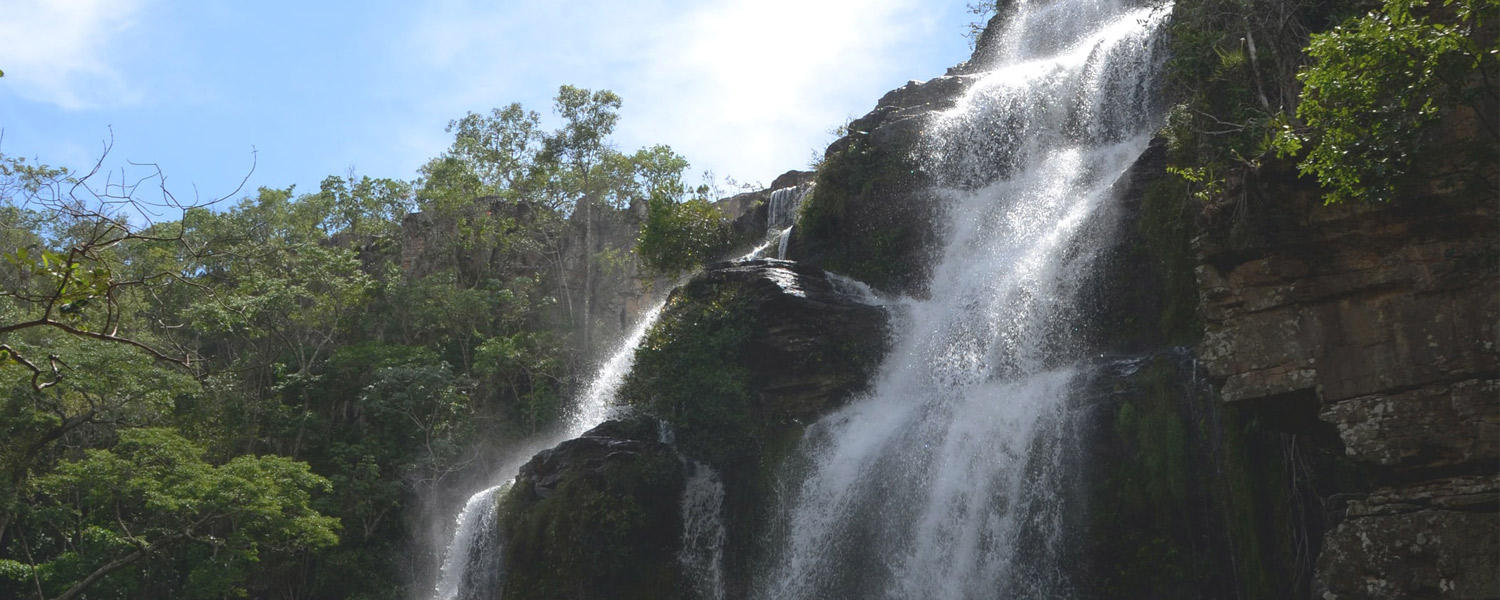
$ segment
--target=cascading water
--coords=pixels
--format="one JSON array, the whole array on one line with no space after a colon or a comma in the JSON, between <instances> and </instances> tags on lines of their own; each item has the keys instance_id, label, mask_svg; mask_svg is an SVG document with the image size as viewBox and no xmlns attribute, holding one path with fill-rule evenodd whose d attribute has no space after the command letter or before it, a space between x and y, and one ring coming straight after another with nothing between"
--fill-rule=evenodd
<instances>
[{"instance_id":1,"label":"cascading water","mask_svg":"<svg viewBox=\"0 0 1500 600\"><path fill-rule=\"evenodd\" d=\"M530 441L503 463L496 472L507 478L505 483L484 489L470 497L455 520L454 533L446 549L432 598L436 600L461 600L471 598L493 598L501 580L501 561L495 504L501 490L507 487L520 467L539 451L576 437L609 419L620 408L614 404L615 394L634 362L635 351L658 318L665 305L659 302L643 316L610 357L600 367L569 415L566 428Z\"/></svg>"},{"instance_id":2,"label":"cascading water","mask_svg":"<svg viewBox=\"0 0 1500 600\"><path fill-rule=\"evenodd\" d=\"M771 240L775 240L778 259L785 259L797 213L802 203L815 186L813 182L773 190L768 200L767 215L767 248Z\"/></svg>"},{"instance_id":3,"label":"cascading water","mask_svg":"<svg viewBox=\"0 0 1500 600\"><path fill-rule=\"evenodd\" d=\"M1164 57L1157 33L1169 8L1135 8L1108 0L1058 0L1045 4L1021 1L1000 39L997 63L954 108L926 129L923 158L948 202L948 241L932 274L930 300L905 302L894 349L866 396L812 425L784 471L783 522L774 527L770 557L755 585L758 598L1054 598L1071 596L1063 522L1068 503L1063 484L1070 430L1067 401L1084 356L1070 335L1071 293L1088 274L1100 240L1089 239L1087 223L1108 198L1112 185L1142 151L1162 117L1151 90Z\"/></svg>"},{"instance_id":4,"label":"cascading water","mask_svg":"<svg viewBox=\"0 0 1500 600\"><path fill-rule=\"evenodd\" d=\"M491 597L501 582L499 536L496 527L495 502L499 494L512 480L484 489L471 496L455 520L453 536L446 548L433 596L434 600L455 600ZM613 404L614 396L633 364L635 351L666 305L662 302L647 312L606 362L602 364L568 416L566 429L528 442L498 469L500 474L514 473L537 452L578 436L616 415L621 408ZM695 464L683 501L684 522L689 525L684 534L684 550L680 558L686 570L694 576L696 589L704 598L723 598L721 565L724 530L721 512L724 490L716 474L707 465ZM784 256L791 222L813 183L774 190L770 199L767 240L736 260L755 260L780 240L779 255Z\"/></svg>"},{"instance_id":5,"label":"cascading water","mask_svg":"<svg viewBox=\"0 0 1500 600\"><path fill-rule=\"evenodd\" d=\"M688 474L683 493L681 512L683 527L682 546L677 557L683 568L683 573L698 598L705 600L723 600L725 593L723 570L723 557L726 529L723 520L723 506L725 495L723 483L710 466L695 461L688 461L686 466Z\"/></svg>"},{"instance_id":6,"label":"cascading water","mask_svg":"<svg viewBox=\"0 0 1500 600\"><path fill-rule=\"evenodd\" d=\"M768 202L767 223L768 234L791 227L795 222L797 211L808 194L815 187L811 182L779 189L772 191Z\"/></svg>"},{"instance_id":7,"label":"cascading water","mask_svg":"<svg viewBox=\"0 0 1500 600\"><path fill-rule=\"evenodd\" d=\"M558 439L550 441L545 447L550 447L564 440L577 437L613 416L619 407L613 403L615 395L634 362L635 351L659 317L665 302L657 304L643 315L637 324L595 375L568 418L568 427Z\"/></svg>"}]
</instances>

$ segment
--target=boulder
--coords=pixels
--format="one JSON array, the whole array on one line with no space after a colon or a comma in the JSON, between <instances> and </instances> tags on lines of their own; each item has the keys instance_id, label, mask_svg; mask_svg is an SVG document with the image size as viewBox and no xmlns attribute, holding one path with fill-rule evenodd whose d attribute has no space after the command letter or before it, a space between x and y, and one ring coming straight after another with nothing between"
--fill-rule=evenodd
<instances>
[{"instance_id":1,"label":"boulder","mask_svg":"<svg viewBox=\"0 0 1500 600\"><path fill-rule=\"evenodd\" d=\"M676 556L681 536L680 498L684 487L683 466L672 447L659 441L658 425L653 418L635 417L624 421L609 421L575 439L540 453L522 467L514 484L502 497L499 522L504 541L502 598L624 598L651 599L680 597L681 575Z\"/></svg>"},{"instance_id":2,"label":"boulder","mask_svg":"<svg viewBox=\"0 0 1500 600\"><path fill-rule=\"evenodd\" d=\"M621 392L621 398L674 424L679 446L686 455L724 469L762 441L762 435L782 425L799 425L817 417L863 388L888 347L888 311L849 291L842 291L827 273L813 265L773 259L715 263L671 294L663 315L637 353L636 363Z\"/></svg>"}]
</instances>

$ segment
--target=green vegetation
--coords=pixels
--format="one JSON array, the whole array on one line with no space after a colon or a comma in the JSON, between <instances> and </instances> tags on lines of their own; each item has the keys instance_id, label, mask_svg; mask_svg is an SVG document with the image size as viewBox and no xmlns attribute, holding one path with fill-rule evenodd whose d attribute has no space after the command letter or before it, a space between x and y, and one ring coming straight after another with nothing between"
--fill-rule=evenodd
<instances>
[{"instance_id":1,"label":"green vegetation","mask_svg":"<svg viewBox=\"0 0 1500 600\"><path fill-rule=\"evenodd\" d=\"M308 465L280 456L239 456L219 466L204 462L205 449L166 428L121 429L119 442L111 449L89 449L81 459L61 461L53 471L32 481L35 496L29 507L32 515L50 535L37 537L28 553L52 558L36 565L7 560L12 575L31 580L46 597L66 598L134 595L129 591L150 578L150 573L121 571L178 545L189 559L182 595L203 598L245 595L243 584L262 556L325 548L337 542L337 521L310 508L311 492L327 490L329 481L309 472Z\"/></svg>"},{"instance_id":2,"label":"green vegetation","mask_svg":"<svg viewBox=\"0 0 1500 600\"><path fill-rule=\"evenodd\" d=\"M1421 179L1484 180L1470 165L1490 170L1496 161L1497 128L1495 106L1498 89L1493 78L1500 69L1500 38L1495 35L1494 19L1500 11L1500 0L1446 0L1440 4L1415 0L1388 0L1380 10L1349 20L1330 31L1313 36L1308 52L1312 60L1297 76L1306 85L1296 112L1306 128L1287 128L1278 139L1281 152L1295 156L1305 144L1310 148L1299 165L1303 173L1315 175L1327 190L1328 203L1354 199L1378 202L1393 200L1405 178L1418 176L1417 165L1425 166ZM1458 144L1472 156L1456 156L1449 150L1440 151L1454 164L1443 164L1422 155ZM1462 120L1445 131L1436 131L1445 114L1449 120Z\"/></svg>"},{"instance_id":3,"label":"green vegetation","mask_svg":"<svg viewBox=\"0 0 1500 600\"><path fill-rule=\"evenodd\" d=\"M1310 571L1298 552L1294 516L1289 497L1307 483L1294 480L1281 460L1283 437L1261 430L1241 410L1219 407L1219 401L1204 389L1194 387L1181 362L1159 355L1133 374L1111 381L1120 400L1092 458L1087 543L1097 577L1088 585L1101 597L1297 597L1308 593L1297 575Z\"/></svg>"},{"instance_id":4,"label":"green vegetation","mask_svg":"<svg viewBox=\"0 0 1500 600\"><path fill-rule=\"evenodd\" d=\"M677 444L684 454L706 462L723 472L727 467L738 466L758 452L762 434L752 404L752 383L745 363L757 323L738 284L717 285L689 299L686 294L677 295L668 310L671 316L658 322L637 351L635 364L620 397L671 423L677 435Z\"/></svg>"},{"instance_id":5,"label":"green vegetation","mask_svg":"<svg viewBox=\"0 0 1500 600\"><path fill-rule=\"evenodd\" d=\"M1187 193L1188 184L1179 178L1163 178L1152 182L1145 190L1138 227L1147 256L1151 258L1162 278L1162 290L1147 293L1160 293L1164 304L1157 326L1161 341L1170 345L1193 345L1201 338L1203 326L1198 313L1198 291L1195 270L1197 259L1193 251L1191 240L1195 230L1191 220L1192 201ZM1148 334L1140 336L1146 340L1154 336Z\"/></svg>"},{"instance_id":6,"label":"green vegetation","mask_svg":"<svg viewBox=\"0 0 1500 600\"><path fill-rule=\"evenodd\" d=\"M699 198L678 201L669 196L653 195L648 201L648 216L641 229L637 252L652 270L671 278L696 269L709 261L722 255L733 243L733 236L727 221L707 199Z\"/></svg>"},{"instance_id":7,"label":"green vegetation","mask_svg":"<svg viewBox=\"0 0 1500 600\"><path fill-rule=\"evenodd\" d=\"M924 188L925 179L911 155L909 147L877 147L862 137L852 137L829 153L817 170L817 187L804 201L798 217L798 235L819 246L813 250L821 265L831 271L852 277L881 290L911 293L925 287L926 251L933 236L933 203L911 198Z\"/></svg>"},{"instance_id":8,"label":"green vegetation","mask_svg":"<svg viewBox=\"0 0 1500 600\"><path fill-rule=\"evenodd\" d=\"M486 458L481 440L515 437L553 424L576 386L594 328L615 317L593 309L612 279L634 274L632 204L682 196L685 161L663 145L625 154L609 143L621 101L612 93L563 86L556 101L557 130L544 129L539 115L515 105L451 122L452 147L426 165L416 183L351 175L328 177L314 193L264 188L237 201L190 206L144 194L153 182L133 188L103 187L90 176L0 155L0 433L0 598L219 598L224 597L401 598L423 562L403 513L436 501L445 483ZM143 214L169 215L173 220L145 222Z\"/></svg>"},{"instance_id":9,"label":"green vegetation","mask_svg":"<svg viewBox=\"0 0 1500 600\"><path fill-rule=\"evenodd\" d=\"M1411 194L1473 186L1493 192L1495 182L1488 166L1494 164L1497 138L1494 73L1497 59L1493 0L1391 0L1377 7L1355 0L1332 2L1289 0L1254 4L1238 0L1193 0L1175 5L1168 89L1174 103L1166 133L1172 147L1172 171L1190 183L1194 196L1215 201L1264 195L1261 184L1290 169L1315 177L1330 203L1353 199L1380 203Z\"/></svg>"}]
</instances>

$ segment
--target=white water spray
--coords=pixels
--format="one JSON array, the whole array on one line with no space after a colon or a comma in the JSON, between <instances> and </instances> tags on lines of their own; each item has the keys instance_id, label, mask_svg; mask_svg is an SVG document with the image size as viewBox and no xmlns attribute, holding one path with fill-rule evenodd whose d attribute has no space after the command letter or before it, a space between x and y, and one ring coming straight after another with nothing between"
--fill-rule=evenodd
<instances>
[{"instance_id":1,"label":"white water spray","mask_svg":"<svg viewBox=\"0 0 1500 600\"><path fill-rule=\"evenodd\" d=\"M1071 293L1089 273L1101 240L1089 239L1087 224L1110 197L1111 186L1144 149L1162 114L1151 91L1164 57L1157 35L1167 9L1133 8L1108 0L1059 0L1042 5L1022 0L1000 40L1000 61L957 105L924 131L923 159L949 202L948 240L932 275L930 300L907 302L894 347L868 395L812 425L785 472L789 478L771 558L755 588L762 599L915 598L1063 598L1073 595L1062 531L1067 502L1062 485L1069 443L1068 402L1082 356L1070 333Z\"/></svg>"},{"instance_id":2,"label":"white water spray","mask_svg":"<svg viewBox=\"0 0 1500 600\"><path fill-rule=\"evenodd\" d=\"M501 560L495 503L500 493L514 481L514 473L536 453L578 436L614 416L620 407L615 404L615 395L634 362L635 351L659 317L665 304L657 304L643 315L629 334L601 366L581 395L567 419L567 426L559 431L531 440L500 465L496 472L507 478L504 483L487 488L471 496L455 520L454 535L446 548L433 600L459 600L494 597L500 581Z\"/></svg>"},{"instance_id":3,"label":"white water spray","mask_svg":"<svg viewBox=\"0 0 1500 600\"><path fill-rule=\"evenodd\" d=\"M634 363L635 351L659 317L665 305L664 301L655 305L643 315L627 337L622 341L609 358L599 369L587 387L568 419L568 426L560 438L550 443L548 447L565 440L574 438L614 416L620 407L614 403L616 393Z\"/></svg>"},{"instance_id":4,"label":"white water spray","mask_svg":"<svg viewBox=\"0 0 1500 600\"><path fill-rule=\"evenodd\" d=\"M767 223L767 234L787 229L795 223L797 212L808 194L814 187L814 183L805 183L798 185L774 190L771 194L768 202Z\"/></svg>"},{"instance_id":5,"label":"white water spray","mask_svg":"<svg viewBox=\"0 0 1500 600\"><path fill-rule=\"evenodd\" d=\"M723 556L726 531L723 519L724 487L719 477L707 464L688 460L685 465L688 472L682 499L681 514L683 526L682 544L678 556L684 575L701 600L723 600L725 593L723 570Z\"/></svg>"}]
</instances>

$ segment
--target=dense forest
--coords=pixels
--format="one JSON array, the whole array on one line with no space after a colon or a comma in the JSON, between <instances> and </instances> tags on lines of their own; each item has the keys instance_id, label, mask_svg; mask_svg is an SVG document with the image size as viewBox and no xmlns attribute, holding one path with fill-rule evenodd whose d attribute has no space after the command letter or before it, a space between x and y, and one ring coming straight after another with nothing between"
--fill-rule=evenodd
<instances>
[{"instance_id":1,"label":"dense forest","mask_svg":"<svg viewBox=\"0 0 1500 600\"><path fill-rule=\"evenodd\" d=\"M89 598L348 597L397 597L413 575L414 512L438 499L446 479L492 455L495 443L554 425L591 355L590 321L604 321L597 287L636 273L633 245L647 203L671 204L654 212L657 222L706 203L690 199L682 177L689 163L664 145L624 154L609 141L622 100L611 92L562 87L554 108L564 125L546 132L538 114L514 105L451 122L452 148L424 166L416 182L330 175L314 193L269 188L225 204L183 205L165 192L158 177L131 184L6 156L3 164L4 276L5 480L0 518L0 595L7 597ZM694 238L722 244L723 228L710 219Z\"/></svg>"},{"instance_id":2,"label":"dense forest","mask_svg":"<svg viewBox=\"0 0 1500 600\"><path fill-rule=\"evenodd\" d=\"M314 191L263 188L241 197L195 204L171 197L160 174L123 183L96 167L66 168L0 153L0 376L5 388L0 411L0 598L405 598L431 574L424 511L453 505L454 485L477 475L512 442L558 424L604 346L626 325L619 288L664 290L671 279L721 257L736 241L727 217L710 204L723 192L686 183L689 161L664 145L624 152L611 141L623 100L611 92L563 86L552 109L561 126L548 131L540 114L515 104L451 121L452 145L410 180L332 174ZM1328 202L1386 203L1434 190L1492 199L1496 193L1497 0L1275 0L1179 0L1174 7L1168 68L1168 179L1150 191L1165 227L1181 227L1181 214L1262 211L1266 190L1295 172L1320 186ZM851 163L832 149L808 211L832 205ZM1187 344L1201 327L1191 306L1179 306L1163 326ZM1164 261L1191 261L1186 248L1159 248Z\"/></svg>"}]
</instances>

